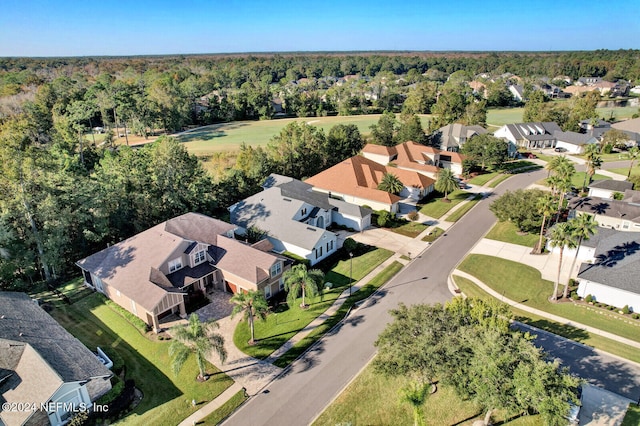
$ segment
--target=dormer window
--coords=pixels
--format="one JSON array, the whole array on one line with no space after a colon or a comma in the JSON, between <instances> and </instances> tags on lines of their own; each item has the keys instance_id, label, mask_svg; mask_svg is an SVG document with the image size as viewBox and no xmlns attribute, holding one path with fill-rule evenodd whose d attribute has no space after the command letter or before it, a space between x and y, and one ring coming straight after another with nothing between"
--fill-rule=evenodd
<instances>
[{"instance_id":1,"label":"dormer window","mask_svg":"<svg viewBox=\"0 0 640 426\"><path fill-rule=\"evenodd\" d=\"M271 275L271 277L274 277L280 274L282 270L282 263L280 262L278 262L273 265L272 266L270 271Z\"/></svg>"},{"instance_id":2,"label":"dormer window","mask_svg":"<svg viewBox=\"0 0 640 426\"><path fill-rule=\"evenodd\" d=\"M197 265L204 262L206 259L206 254L205 250L201 250L197 252L196 252L194 256L194 265Z\"/></svg>"},{"instance_id":3,"label":"dormer window","mask_svg":"<svg viewBox=\"0 0 640 426\"><path fill-rule=\"evenodd\" d=\"M182 268L183 267L181 258L176 258L178 259L170 260L168 264L170 273L174 272Z\"/></svg>"}]
</instances>

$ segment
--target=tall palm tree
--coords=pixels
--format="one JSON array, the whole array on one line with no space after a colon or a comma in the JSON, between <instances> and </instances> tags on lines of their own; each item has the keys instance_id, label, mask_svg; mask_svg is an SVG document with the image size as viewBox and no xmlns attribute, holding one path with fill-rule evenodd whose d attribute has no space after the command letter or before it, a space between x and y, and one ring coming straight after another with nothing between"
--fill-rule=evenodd
<instances>
[{"instance_id":1,"label":"tall palm tree","mask_svg":"<svg viewBox=\"0 0 640 426\"><path fill-rule=\"evenodd\" d=\"M314 297L320 293L324 275L320 270L316 269L308 270L305 264L299 264L294 266L283 274L284 285L286 290L288 291L287 302L290 306L294 303L300 293L302 294L301 308L306 308L305 300L306 294L310 297Z\"/></svg>"},{"instance_id":2,"label":"tall palm tree","mask_svg":"<svg viewBox=\"0 0 640 426\"><path fill-rule=\"evenodd\" d=\"M398 194L404 189L404 185L397 176L391 173L385 173L377 188L377 189L394 194Z\"/></svg>"},{"instance_id":3,"label":"tall palm tree","mask_svg":"<svg viewBox=\"0 0 640 426\"><path fill-rule=\"evenodd\" d=\"M552 248L559 247L559 259L557 277L554 286L554 291L550 299L555 302L557 300L557 296L563 259L564 248L576 248L576 242L572 231L571 224L567 222L556 224L551 230L550 241L550 245Z\"/></svg>"},{"instance_id":4,"label":"tall palm tree","mask_svg":"<svg viewBox=\"0 0 640 426\"><path fill-rule=\"evenodd\" d=\"M593 215L586 214L581 214L569 221L573 232L573 237L577 239L576 248L576 253L573 259L570 271L573 271L575 266L580 248L583 241L591 238L598 230L598 224ZM568 289L569 285L567 283L563 295L564 299L568 297Z\"/></svg>"},{"instance_id":5,"label":"tall palm tree","mask_svg":"<svg viewBox=\"0 0 640 426\"><path fill-rule=\"evenodd\" d=\"M224 338L219 334L212 331L220 326L215 322L201 322L197 314L193 313L189 319L189 323L185 325L177 325L171 328L171 334L174 340L169 347L169 355L173 357L171 366L175 376L179 373L190 354L194 353L199 370L198 380L204 380L205 376L205 365L206 357L213 351L217 353L223 364L226 360L227 354L224 344Z\"/></svg>"},{"instance_id":6,"label":"tall palm tree","mask_svg":"<svg viewBox=\"0 0 640 426\"><path fill-rule=\"evenodd\" d=\"M585 179L583 182L583 189L587 187L587 176L588 178L588 184L591 184L594 175L597 169L601 168L602 164L602 158L600 154L600 147L596 144L588 144L585 148L585 162L586 170Z\"/></svg>"},{"instance_id":7,"label":"tall palm tree","mask_svg":"<svg viewBox=\"0 0 640 426\"><path fill-rule=\"evenodd\" d=\"M627 178L629 178L633 167L634 163L640 155L640 148L636 146L630 148L626 154L626 157L631 160L628 172Z\"/></svg>"},{"instance_id":8,"label":"tall palm tree","mask_svg":"<svg viewBox=\"0 0 640 426\"><path fill-rule=\"evenodd\" d=\"M254 322L254 318L258 318L264 320L269 312L269 308L266 300L263 294L258 291L253 290L246 292L241 291L235 294L229 301L235 305L232 311L232 317L241 312L244 314L244 318L247 319L250 330L251 337L249 343L251 345L255 344Z\"/></svg>"},{"instance_id":9,"label":"tall palm tree","mask_svg":"<svg viewBox=\"0 0 640 426\"><path fill-rule=\"evenodd\" d=\"M539 199L538 198L537 205L538 213L542 214L543 218L540 230L538 245L535 253L543 253L543 238L546 221L547 217L550 217L555 211L555 198L550 194L546 194Z\"/></svg>"},{"instance_id":10,"label":"tall palm tree","mask_svg":"<svg viewBox=\"0 0 640 426\"><path fill-rule=\"evenodd\" d=\"M440 192L444 193L444 197L443 201L447 202L451 201L448 198L448 194L454 191L458 188L458 184L451 169L443 168L439 170L437 175L437 179L435 183L435 189Z\"/></svg>"},{"instance_id":11,"label":"tall palm tree","mask_svg":"<svg viewBox=\"0 0 640 426\"><path fill-rule=\"evenodd\" d=\"M551 160L546 163L545 168L548 172L547 178L548 177L552 176L551 175L559 166L564 160L565 156L554 156Z\"/></svg>"}]
</instances>

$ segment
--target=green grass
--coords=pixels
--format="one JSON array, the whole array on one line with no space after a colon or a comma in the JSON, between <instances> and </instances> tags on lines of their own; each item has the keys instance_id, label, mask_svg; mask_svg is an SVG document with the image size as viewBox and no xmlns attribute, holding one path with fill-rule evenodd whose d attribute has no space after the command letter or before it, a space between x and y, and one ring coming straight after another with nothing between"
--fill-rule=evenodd
<instances>
[{"instance_id":1,"label":"green grass","mask_svg":"<svg viewBox=\"0 0 640 426\"><path fill-rule=\"evenodd\" d=\"M607 169L607 171L619 174L625 176L627 176L629 170L628 166L624 168L619 168ZM631 170L631 176L640 174L640 164L636 164Z\"/></svg>"},{"instance_id":2,"label":"green grass","mask_svg":"<svg viewBox=\"0 0 640 426\"><path fill-rule=\"evenodd\" d=\"M279 367L284 368L296 359L314 343L343 319L349 310L354 304L367 298L399 272L404 267L401 263L394 261L377 275L366 285L350 296L346 300L335 313L308 335L297 343L273 364Z\"/></svg>"},{"instance_id":3,"label":"green grass","mask_svg":"<svg viewBox=\"0 0 640 426\"><path fill-rule=\"evenodd\" d=\"M430 234L422 238L422 241L429 242L433 242L445 232L444 230L438 227L435 227L431 232Z\"/></svg>"},{"instance_id":4,"label":"green grass","mask_svg":"<svg viewBox=\"0 0 640 426\"><path fill-rule=\"evenodd\" d=\"M462 206L453 212L447 219L448 222L456 222L461 218L472 208L483 198L482 194L476 194L473 200L465 202Z\"/></svg>"},{"instance_id":5,"label":"green grass","mask_svg":"<svg viewBox=\"0 0 640 426\"><path fill-rule=\"evenodd\" d=\"M518 234L516 226L511 222L506 221L502 222L497 222L491 229L485 238L524 246L533 247L539 241L539 235L536 233L530 233L522 235Z\"/></svg>"},{"instance_id":6,"label":"green grass","mask_svg":"<svg viewBox=\"0 0 640 426\"><path fill-rule=\"evenodd\" d=\"M84 281L82 277L78 277L69 281L61 286L57 288L58 291L68 297L71 303L74 303L94 293L91 289L84 285ZM43 303L50 303L56 306L63 305L64 303L60 297L51 291L48 290L44 284L40 284L38 289L35 292L31 293L31 297L39 300Z\"/></svg>"},{"instance_id":7,"label":"green grass","mask_svg":"<svg viewBox=\"0 0 640 426\"><path fill-rule=\"evenodd\" d=\"M498 186L498 185L513 175L508 174L504 174L500 176L490 182L488 186L490 188L494 188Z\"/></svg>"},{"instance_id":8,"label":"green grass","mask_svg":"<svg viewBox=\"0 0 640 426\"><path fill-rule=\"evenodd\" d=\"M614 107L600 108L596 108L596 111L599 116L604 119L609 119L612 112L615 119L618 120L626 118L631 118L634 114L638 113L638 106L632 107L628 106L626 107Z\"/></svg>"},{"instance_id":9,"label":"green grass","mask_svg":"<svg viewBox=\"0 0 640 426\"><path fill-rule=\"evenodd\" d=\"M262 360L267 357L305 327L317 317L329 308L349 284L350 260L345 260L340 262L326 274L325 281L333 284L332 289L325 289L321 297L305 299L305 303L310 306L306 309L300 309L298 300L290 308L284 304L280 305L273 314L269 315L265 321L255 321L255 337L258 342L254 346L247 345L250 338L250 331L246 321L240 321L234 333L234 342L239 349L249 355ZM379 248L353 258L353 278L354 282L361 279L392 255L391 251Z\"/></svg>"},{"instance_id":10,"label":"green grass","mask_svg":"<svg viewBox=\"0 0 640 426\"><path fill-rule=\"evenodd\" d=\"M486 183L500 174L499 172L490 172L492 173L487 173L478 175L468 181L467 183L482 186L486 184Z\"/></svg>"},{"instance_id":11,"label":"green grass","mask_svg":"<svg viewBox=\"0 0 640 426\"><path fill-rule=\"evenodd\" d=\"M572 186L578 188L582 188L585 183L588 185L588 177L586 181L585 180L586 172L577 172L572 176L571 183ZM601 180L610 180L611 177L603 175L597 173L592 176L592 181ZM546 178L535 182L540 185L548 186Z\"/></svg>"},{"instance_id":12,"label":"green grass","mask_svg":"<svg viewBox=\"0 0 640 426\"><path fill-rule=\"evenodd\" d=\"M541 329L585 344L635 362L640 362L640 352L634 347L622 344L618 342L565 324L561 324L517 308L511 307L516 320ZM491 298L491 296L471 281L465 278L454 275L454 280L456 284L464 293L467 297Z\"/></svg>"},{"instance_id":13,"label":"green grass","mask_svg":"<svg viewBox=\"0 0 640 426\"><path fill-rule=\"evenodd\" d=\"M457 190L448 195L448 197L451 202L447 203L440 200L444 198L440 196L431 198L420 208L420 212L425 215L437 219L441 217L457 204L467 199L470 193L462 190Z\"/></svg>"},{"instance_id":14,"label":"green grass","mask_svg":"<svg viewBox=\"0 0 640 426\"><path fill-rule=\"evenodd\" d=\"M487 122L488 126L494 127L498 128L505 124L508 124L522 122L524 108L496 108L492 109L487 109Z\"/></svg>"},{"instance_id":15,"label":"green grass","mask_svg":"<svg viewBox=\"0 0 640 426\"><path fill-rule=\"evenodd\" d=\"M408 379L404 377L390 377L376 373L370 364L349 385L338 397L319 417L313 424L314 426L357 425L413 425L413 411L409 405L400 401L400 389L407 385ZM482 419L485 413L472 402L463 400L457 396L452 388L439 384L436 392L428 396L422 406L423 419L429 425L460 425L469 426L476 420ZM500 424L514 426L532 426L542 424L539 416L523 416L510 421L505 421L505 416L498 411L492 417L495 424Z\"/></svg>"},{"instance_id":16,"label":"green grass","mask_svg":"<svg viewBox=\"0 0 640 426\"><path fill-rule=\"evenodd\" d=\"M621 425L622 426L635 426L640 425L640 406L634 403L630 403L628 409Z\"/></svg>"},{"instance_id":17,"label":"green grass","mask_svg":"<svg viewBox=\"0 0 640 426\"><path fill-rule=\"evenodd\" d=\"M408 237L414 238L418 236L422 232L429 227L423 223L417 222L410 222L404 224L397 227L387 228L391 231Z\"/></svg>"},{"instance_id":18,"label":"green grass","mask_svg":"<svg viewBox=\"0 0 640 426\"><path fill-rule=\"evenodd\" d=\"M634 321L630 324L625 322L631 319L609 311L602 310L582 303L565 302L553 303L547 301L553 290L553 282L542 279L539 271L527 265L491 256L472 254L460 264L459 269L474 276L507 298L561 317L603 330L634 341L640 342L640 321Z\"/></svg>"},{"instance_id":19,"label":"green grass","mask_svg":"<svg viewBox=\"0 0 640 426\"><path fill-rule=\"evenodd\" d=\"M98 293L86 297L71 305L59 305L52 312L52 316L72 334L79 339L89 348L100 346L108 352L115 351L125 361L126 377L134 379L137 387L143 392L144 397L140 404L124 419L124 423L145 425L150 424L177 424L197 409L191 406L191 399L204 403L212 400L232 384L232 380L211 365L207 364L207 370L212 376L208 381L201 383L194 380L198 373L195 361L192 356L188 359L179 375L175 377L170 368L171 362L168 352L169 341L153 341L144 336L117 313L102 302Z\"/></svg>"},{"instance_id":20,"label":"green grass","mask_svg":"<svg viewBox=\"0 0 640 426\"><path fill-rule=\"evenodd\" d=\"M552 160L554 156L553 155L549 155L536 152L535 155L536 153L537 158L542 160L546 162L548 162Z\"/></svg>"},{"instance_id":21,"label":"green grass","mask_svg":"<svg viewBox=\"0 0 640 426\"><path fill-rule=\"evenodd\" d=\"M224 419L235 411L247 398L244 391L242 390L233 396L218 409L208 416L196 423L199 425L210 426L214 426L220 423Z\"/></svg>"}]
</instances>

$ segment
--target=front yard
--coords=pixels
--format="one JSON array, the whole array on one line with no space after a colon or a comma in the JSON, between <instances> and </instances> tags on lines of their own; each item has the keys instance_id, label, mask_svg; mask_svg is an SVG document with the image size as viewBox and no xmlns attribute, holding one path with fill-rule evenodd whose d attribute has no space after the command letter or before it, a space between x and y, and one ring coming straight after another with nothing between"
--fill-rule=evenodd
<instances>
[{"instance_id":1,"label":"front yard","mask_svg":"<svg viewBox=\"0 0 640 426\"><path fill-rule=\"evenodd\" d=\"M533 233L519 234L517 228L512 222L505 221L503 222L497 222L491 229L485 238L509 243L516 244L533 248L535 244L539 241L539 234ZM543 238L543 244L544 242L544 236Z\"/></svg>"},{"instance_id":2,"label":"front yard","mask_svg":"<svg viewBox=\"0 0 640 426\"><path fill-rule=\"evenodd\" d=\"M435 219L439 219L456 205L465 200L469 197L470 193L462 190L457 190L448 195L450 202L442 202L443 198L442 194L438 194L427 200L420 208L420 213Z\"/></svg>"},{"instance_id":3,"label":"front yard","mask_svg":"<svg viewBox=\"0 0 640 426\"><path fill-rule=\"evenodd\" d=\"M84 298L75 299L71 297L72 304L55 303L51 315L72 334L93 351L98 345L108 353L115 352L124 360L126 379L133 379L137 388L141 390L144 396L141 402L128 416L123 419L124 423L144 425L153 424L177 424L205 403L211 401L234 382L209 363L206 370L213 375L208 381L202 383L195 381L198 371L193 355L188 359L179 375L175 377L170 368L171 363L168 353L169 341L151 340L140 332L115 311L104 303L101 294L79 289L66 294L84 294ZM190 403L194 398L198 404L194 409ZM41 298L47 293L40 293Z\"/></svg>"}]
</instances>

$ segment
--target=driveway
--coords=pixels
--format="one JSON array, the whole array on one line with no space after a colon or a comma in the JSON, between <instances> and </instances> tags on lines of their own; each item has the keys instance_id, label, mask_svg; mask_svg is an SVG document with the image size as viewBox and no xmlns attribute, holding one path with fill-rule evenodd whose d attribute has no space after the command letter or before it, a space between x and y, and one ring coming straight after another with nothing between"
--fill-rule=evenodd
<instances>
[{"instance_id":1,"label":"driveway","mask_svg":"<svg viewBox=\"0 0 640 426\"><path fill-rule=\"evenodd\" d=\"M350 235L351 238L361 243L386 249L398 253L409 256L411 252L411 257L414 257L425 249L428 245L428 243L413 239L409 237L381 228L369 228L360 233Z\"/></svg>"},{"instance_id":2,"label":"driveway","mask_svg":"<svg viewBox=\"0 0 640 426\"><path fill-rule=\"evenodd\" d=\"M579 417L579 424L582 426L619 426L623 420L629 404L634 401L603 389L588 384L583 386L582 406Z\"/></svg>"}]
</instances>

